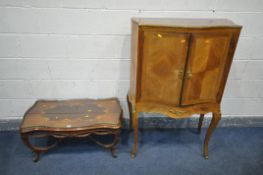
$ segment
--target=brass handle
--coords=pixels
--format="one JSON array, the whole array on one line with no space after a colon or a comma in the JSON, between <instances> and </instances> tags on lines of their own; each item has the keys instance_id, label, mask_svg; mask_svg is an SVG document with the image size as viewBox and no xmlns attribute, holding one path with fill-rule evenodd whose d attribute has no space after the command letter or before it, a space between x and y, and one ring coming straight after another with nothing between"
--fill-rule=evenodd
<instances>
[{"instance_id":1,"label":"brass handle","mask_svg":"<svg viewBox=\"0 0 263 175\"><path fill-rule=\"evenodd\" d=\"M179 110L175 111L171 109L168 111L174 114L179 115L180 115L184 113L186 112L184 111L177 111Z\"/></svg>"},{"instance_id":2,"label":"brass handle","mask_svg":"<svg viewBox=\"0 0 263 175\"><path fill-rule=\"evenodd\" d=\"M191 71L187 71L187 73L186 73L188 77L192 77L192 75L193 75Z\"/></svg>"},{"instance_id":3,"label":"brass handle","mask_svg":"<svg viewBox=\"0 0 263 175\"><path fill-rule=\"evenodd\" d=\"M179 70L178 75L180 80L181 79L183 78L184 71L183 70Z\"/></svg>"}]
</instances>

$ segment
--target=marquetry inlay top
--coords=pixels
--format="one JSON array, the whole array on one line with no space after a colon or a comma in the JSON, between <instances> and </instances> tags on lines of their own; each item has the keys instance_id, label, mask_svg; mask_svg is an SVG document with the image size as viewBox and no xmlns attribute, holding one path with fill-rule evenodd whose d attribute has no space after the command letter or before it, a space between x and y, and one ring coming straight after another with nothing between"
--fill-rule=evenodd
<instances>
[{"instance_id":1,"label":"marquetry inlay top","mask_svg":"<svg viewBox=\"0 0 263 175\"><path fill-rule=\"evenodd\" d=\"M36 129L51 128L60 129L81 128L85 127L86 129L90 127L95 127L99 125L102 127L114 127L119 127L120 125L121 107L120 109L119 101L115 98L110 99L96 100L87 99L69 100L53 100L49 101L43 100L37 101L29 111L25 114L24 119L21 126L21 130L27 131L31 129Z\"/></svg>"}]
</instances>

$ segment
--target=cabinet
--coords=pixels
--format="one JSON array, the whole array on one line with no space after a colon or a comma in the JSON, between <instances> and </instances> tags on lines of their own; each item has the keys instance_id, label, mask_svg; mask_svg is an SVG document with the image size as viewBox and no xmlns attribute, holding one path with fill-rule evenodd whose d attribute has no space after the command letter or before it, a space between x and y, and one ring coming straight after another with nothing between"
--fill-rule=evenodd
<instances>
[{"instance_id":1,"label":"cabinet","mask_svg":"<svg viewBox=\"0 0 263 175\"><path fill-rule=\"evenodd\" d=\"M200 114L198 127L199 133L202 126L203 117L207 113L212 112L212 119L205 138L204 147L204 156L208 159L208 142L221 117L220 105L224 89L241 28L241 26L235 24L231 21L226 19L173 19L137 18L133 18L132 23L131 52L132 56L130 86L128 97L128 102L130 113L130 123L134 131L134 144L132 152L133 158L138 150L138 116L139 112L152 112L164 114L173 118L182 118L189 117L194 114Z\"/></svg>"}]
</instances>

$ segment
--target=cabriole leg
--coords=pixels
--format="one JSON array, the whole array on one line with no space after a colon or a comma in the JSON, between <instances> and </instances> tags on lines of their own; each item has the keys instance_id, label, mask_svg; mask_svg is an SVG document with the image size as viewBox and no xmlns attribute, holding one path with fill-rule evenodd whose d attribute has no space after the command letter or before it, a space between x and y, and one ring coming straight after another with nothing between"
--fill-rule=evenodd
<instances>
[{"instance_id":1,"label":"cabriole leg","mask_svg":"<svg viewBox=\"0 0 263 175\"><path fill-rule=\"evenodd\" d=\"M111 153L114 159L115 158L117 157L116 150L116 146L119 142L120 138L120 132L115 132L114 135L114 142L112 143L114 143L110 150L111 150Z\"/></svg>"},{"instance_id":2,"label":"cabriole leg","mask_svg":"<svg viewBox=\"0 0 263 175\"><path fill-rule=\"evenodd\" d=\"M119 142L120 138L120 130L116 131L113 131L109 133L108 131L104 132L102 132L90 133L89 138L98 145L110 150L113 157L115 158L117 157L116 150L116 146ZM113 136L113 141L110 143L104 143L94 138L93 138L91 134L101 135L105 135L112 134Z\"/></svg>"},{"instance_id":3,"label":"cabriole leg","mask_svg":"<svg viewBox=\"0 0 263 175\"><path fill-rule=\"evenodd\" d=\"M204 155L205 159L208 159L208 144L212 134L219 122L221 118L221 113L213 113L212 119L209 127L206 134L204 144Z\"/></svg>"},{"instance_id":4,"label":"cabriole leg","mask_svg":"<svg viewBox=\"0 0 263 175\"><path fill-rule=\"evenodd\" d=\"M127 96L127 100L129 113L129 131L133 130L132 129L132 106L129 100L128 94Z\"/></svg>"},{"instance_id":5,"label":"cabriole leg","mask_svg":"<svg viewBox=\"0 0 263 175\"><path fill-rule=\"evenodd\" d=\"M33 159L34 162L37 162L38 161L40 157L40 153L43 152L44 152L56 146L57 144L57 142L56 142L53 144L49 146L45 147L40 147L34 146L30 143L29 138L30 134L21 134L21 137L25 145L29 147L36 155ZM40 136L43 137L48 137L48 135L43 135L45 136Z\"/></svg>"},{"instance_id":6,"label":"cabriole leg","mask_svg":"<svg viewBox=\"0 0 263 175\"><path fill-rule=\"evenodd\" d=\"M200 114L198 126L198 132L200 135L201 131L204 118L204 114Z\"/></svg>"}]
</instances>

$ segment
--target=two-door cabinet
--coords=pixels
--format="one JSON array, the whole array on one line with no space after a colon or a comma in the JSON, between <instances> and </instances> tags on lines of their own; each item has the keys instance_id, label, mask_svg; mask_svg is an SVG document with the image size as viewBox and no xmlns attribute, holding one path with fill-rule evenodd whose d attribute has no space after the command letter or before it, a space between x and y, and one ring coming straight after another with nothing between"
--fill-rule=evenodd
<instances>
[{"instance_id":1,"label":"two-door cabinet","mask_svg":"<svg viewBox=\"0 0 263 175\"><path fill-rule=\"evenodd\" d=\"M173 19L137 18L133 18L132 23L131 53L132 55L130 87L128 95L128 101L130 113L130 123L134 130L134 144L131 157L135 156L138 150L138 116L139 112L151 112L164 114L173 118L182 118L189 117L194 114L200 114L198 129L200 131L205 113L213 112L212 119L205 138L204 147L204 156L208 159L208 142L221 117L220 105L224 89L230 68L240 32L242 26L234 24L232 21L225 19Z\"/></svg>"}]
</instances>

